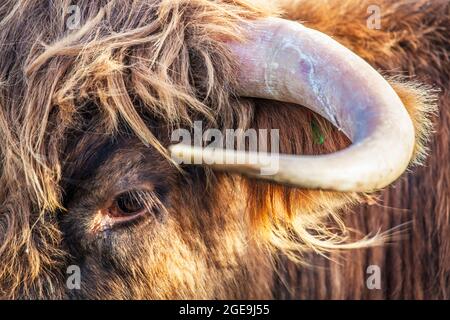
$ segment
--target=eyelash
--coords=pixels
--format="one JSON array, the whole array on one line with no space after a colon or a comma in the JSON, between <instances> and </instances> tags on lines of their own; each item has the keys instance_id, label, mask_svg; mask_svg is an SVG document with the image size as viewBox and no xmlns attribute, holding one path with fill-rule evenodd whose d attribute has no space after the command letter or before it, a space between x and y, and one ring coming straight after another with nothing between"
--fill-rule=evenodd
<instances>
[{"instance_id":1,"label":"eyelash","mask_svg":"<svg viewBox=\"0 0 450 320\"><path fill-rule=\"evenodd\" d=\"M101 209L95 217L91 226L91 230L95 233L110 230L121 226L125 226L136 222L145 216L151 215L158 219L165 210L165 209L161 201L158 196L158 192L151 192L143 190L131 190L120 194L115 197L111 205L107 208Z\"/></svg>"},{"instance_id":2,"label":"eyelash","mask_svg":"<svg viewBox=\"0 0 450 320\"><path fill-rule=\"evenodd\" d=\"M122 211L125 215L136 213L141 211L145 209L152 209L148 208L148 204L145 199L151 198L147 192L143 191L132 191L128 191L117 196L114 201L113 205Z\"/></svg>"}]
</instances>

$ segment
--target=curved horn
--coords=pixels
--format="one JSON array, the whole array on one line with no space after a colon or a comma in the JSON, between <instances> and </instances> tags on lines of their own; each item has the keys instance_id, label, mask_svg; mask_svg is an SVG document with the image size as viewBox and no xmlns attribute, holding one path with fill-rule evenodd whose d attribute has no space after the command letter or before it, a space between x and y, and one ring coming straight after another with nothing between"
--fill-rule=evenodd
<instances>
[{"instance_id":1,"label":"curved horn","mask_svg":"<svg viewBox=\"0 0 450 320\"><path fill-rule=\"evenodd\" d=\"M386 80L367 63L355 54L326 35L293 22L276 18L271 18L250 23L246 28L250 40L243 43L230 43L229 47L238 62L239 69L237 92L242 96L263 98L301 104L326 118L335 126L344 132L352 141L352 146L331 154L316 156L300 156L279 154L255 153L225 149L211 149L179 144L169 147L174 157L184 159L200 156L204 162L217 169L241 173L251 176L300 187L325 189L330 190L367 192L382 188L396 180L406 169L412 156L415 140L413 124L401 100ZM266 160L243 164L224 163L223 159L240 155L251 156ZM266 175L261 174L268 161L277 161L278 170L274 174Z\"/></svg>"}]
</instances>

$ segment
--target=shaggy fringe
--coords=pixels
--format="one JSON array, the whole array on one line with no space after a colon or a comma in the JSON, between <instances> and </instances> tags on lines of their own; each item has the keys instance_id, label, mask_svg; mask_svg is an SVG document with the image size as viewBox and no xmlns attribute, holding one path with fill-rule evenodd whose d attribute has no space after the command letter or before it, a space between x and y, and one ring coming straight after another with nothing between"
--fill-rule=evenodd
<instances>
[{"instance_id":1,"label":"shaggy fringe","mask_svg":"<svg viewBox=\"0 0 450 320\"><path fill-rule=\"evenodd\" d=\"M64 163L65 143L72 132L91 131L101 135L115 135L119 129L119 123L123 123L147 145L151 145L165 155L166 151L150 130L145 121L151 117L175 127L189 124L195 115L215 124L229 127L233 124L235 115L244 113L237 105L230 102L232 65L222 41L239 38L238 21L266 16L266 9L243 1L75 1L42 2L33 4L12 0L0 4L0 43L2 47L2 62L0 66L0 130L2 158L0 204L1 234L0 296L12 298L19 296L59 296L53 289L53 276L64 259L64 252L60 250L61 236L55 221L55 212L63 209L60 185ZM78 4L82 16L80 29L72 31L65 29L68 5ZM39 29L35 25L48 26Z\"/></svg>"}]
</instances>

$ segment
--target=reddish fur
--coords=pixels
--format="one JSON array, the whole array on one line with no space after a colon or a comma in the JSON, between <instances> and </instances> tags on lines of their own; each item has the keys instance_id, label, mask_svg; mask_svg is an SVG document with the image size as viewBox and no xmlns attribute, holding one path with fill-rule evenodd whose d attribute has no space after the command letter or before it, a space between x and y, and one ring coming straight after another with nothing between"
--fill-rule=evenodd
<instances>
[{"instance_id":1,"label":"reddish fur","mask_svg":"<svg viewBox=\"0 0 450 320\"><path fill-rule=\"evenodd\" d=\"M288 17L302 21L307 25L331 35L363 57L386 75L405 77L409 80L421 81L439 91L439 111L433 119L435 133L429 146L430 151L424 167L414 168L404 177L381 194L376 204L360 206L344 217L346 225L365 234L391 228L407 223L407 230L401 240L392 239L389 245L343 253L336 253L331 256L337 263L311 254L308 259L309 263L323 268L299 268L295 266L283 266L285 281L298 284L295 288L286 288L281 284L278 297L289 298L318 299L450 299L450 243L448 239L450 232L450 156L449 152L450 122L450 91L449 87L450 69L449 44L450 6L448 1L419 1L298 1L300 11L293 8L287 9ZM421 117L423 109L402 85L396 88L415 121L419 133L422 123L425 133L429 124ZM366 9L369 4L379 4L382 15L382 30L368 30L365 25L367 15ZM381 269L382 290L368 290L365 281L368 276L365 271L369 265L378 265Z\"/></svg>"}]
</instances>

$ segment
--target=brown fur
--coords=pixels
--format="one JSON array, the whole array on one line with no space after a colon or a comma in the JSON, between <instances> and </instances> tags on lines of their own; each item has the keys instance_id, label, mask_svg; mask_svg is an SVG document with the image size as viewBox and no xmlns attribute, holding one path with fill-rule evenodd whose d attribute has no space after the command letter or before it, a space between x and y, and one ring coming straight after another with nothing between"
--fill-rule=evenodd
<instances>
[{"instance_id":1,"label":"brown fur","mask_svg":"<svg viewBox=\"0 0 450 320\"><path fill-rule=\"evenodd\" d=\"M287 298L349 298L383 297L446 298L449 293L449 215L448 94L448 2L402 1L381 1L384 30L370 30L365 27L366 7L361 1L311 1L287 2L278 8L268 3L237 1L110 1L56 1L57 5L34 4L24 1L5 1L0 7L0 43L3 49L0 65L0 146L1 150L0 203L0 297L7 298L266 298L273 296ZM414 79L443 89L440 102L441 121L428 166L400 181L396 188L385 193L381 204L409 210L416 215L407 239L394 246L351 252L341 266L309 252L328 252L334 258L336 248L368 245L347 228L357 229L362 236L381 227L386 230L412 219L408 213L401 214L379 205L367 208L368 213L341 216L341 210L354 203L373 201L368 195L299 190L258 182L232 175L216 174L200 168L190 168L182 175L166 158L165 151L170 131L178 126L189 126L193 120L203 119L211 126L227 127L296 128L295 134L281 130L283 152L316 154L336 150L348 145L348 141L323 120L298 106L251 99L236 99L232 91L235 66L223 44L224 39L239 39L239 20L275 15L284 11L290 13L285 16L332 35L389 76L415 75ZM162 205L161 222L152 221L103 239L90 237L87 227L92 209L120 185L138 185L142 182L168 190ZM423 162L434 102L432 88L395 77L391 81L409 110L417 131L416 162ZM375 294L363 288L366 264L379 264L384 271L384 291ZM84 286L79 293L65 290L65 267L74 263L82 265ZM80 5L83 17L81 30L65 30L66 9L71 3ZM310 128L313 117L326 137L325 145L315 144ZM295 264L281 258L273 265L272 256L280 252L294 260ZM325 265L327 269L299 267L298 262ZM107 148L113 150L98 164L98 151Z\"/></svg>"}]
</instances>

